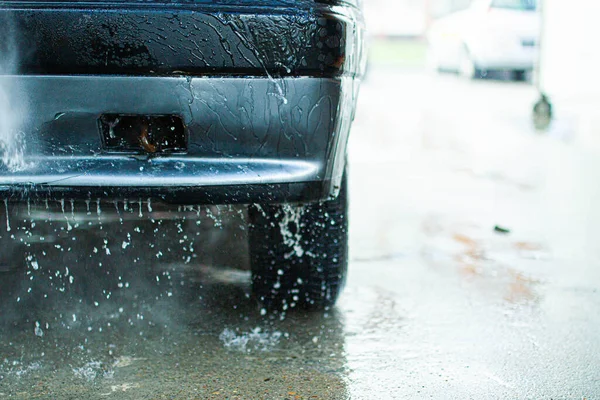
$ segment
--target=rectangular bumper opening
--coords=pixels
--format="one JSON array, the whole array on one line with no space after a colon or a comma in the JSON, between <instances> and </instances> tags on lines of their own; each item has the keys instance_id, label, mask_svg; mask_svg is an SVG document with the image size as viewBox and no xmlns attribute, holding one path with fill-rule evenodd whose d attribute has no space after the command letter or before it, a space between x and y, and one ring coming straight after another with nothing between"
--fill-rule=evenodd
<instances>
[{"instance_id":1,"label":"rectangular bumper opening","mask_svg":"<svg viewBox=\"0 0 600 400\"><path fill-rule=\"evenodd\" d=\"M138 115L116 114L103 114L99 119L99 125L102 137L103 150L108 153L141 154L181 154L187 152L187 138L186 129L181 117L174 115Z\"/></svg>"}]
</instances>

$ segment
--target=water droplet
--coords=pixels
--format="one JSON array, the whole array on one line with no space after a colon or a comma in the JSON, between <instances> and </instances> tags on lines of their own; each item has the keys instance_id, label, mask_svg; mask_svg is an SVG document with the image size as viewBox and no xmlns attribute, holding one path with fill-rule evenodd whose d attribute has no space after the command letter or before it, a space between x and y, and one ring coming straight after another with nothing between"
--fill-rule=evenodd
<instances>
[{"instance_id":1,"label":"water droplet","mask_svg":"<svg viewBox=\"0 0 600 400\"><path fill-rule=\"evenodd\" d=\"M35 325L34 332L36 336L41 337L45 336L44 335L44 333L41 327L40 328L40 324L37 320L35 323Z\"/></svg>"},{"instance_id":2,"label":"water droplet","mask_svg":"<svg viewBox=\"0 0 600 400\"><path fill-rule=\"evenodd\" d=\"M9 216L8 204L8 200L6 199L4 199L4 201L6 212L6 221L7 231L10 232L11 230Z\"/></svg>"}]
</instances>

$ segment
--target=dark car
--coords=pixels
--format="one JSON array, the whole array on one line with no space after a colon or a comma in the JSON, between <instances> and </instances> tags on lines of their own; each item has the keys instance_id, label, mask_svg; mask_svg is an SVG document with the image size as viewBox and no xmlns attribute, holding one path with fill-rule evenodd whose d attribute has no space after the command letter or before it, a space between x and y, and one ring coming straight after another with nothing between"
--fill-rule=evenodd
<instances>
[{"instance_id":1,"label":"dark car","mask_svg":"<svg viewBox=\"0 0 600 400\"><path fill-rule=\"evenodd\" d=\"M4 54L15 54L14 70L4 71L0 80L27 116L18 124L21 134L2 138L4 164L0 165L0 190L5 198L22 201L25 197L64 199L153 199L176 204L248 204L253 292L265 305L280 308L298 306L321 309L334 304L343 286L348 261L346 145L364 65L363 21L357 0L280 0L16 1L0 1Z\"/></svg>"}]
</instances>

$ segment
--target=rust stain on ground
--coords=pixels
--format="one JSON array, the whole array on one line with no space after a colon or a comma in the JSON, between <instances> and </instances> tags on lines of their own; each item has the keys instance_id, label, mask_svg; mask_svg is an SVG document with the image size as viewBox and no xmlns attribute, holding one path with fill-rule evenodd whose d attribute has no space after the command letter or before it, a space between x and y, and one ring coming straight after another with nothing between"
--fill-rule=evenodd
<instances>
[{"instance_id":1,"label":"rust stain on ground","mask_svg":"<svg viewBox=\"0 0 600 400\"><path fill-rule=\"evenodd\" d=\"M466 279L473 280L485 285L485 282L492 283L504 294L504 300L511 303L520 303L534 301L537 297L534 288L538 282L531 278L527 277L522 273L509 268L491 264L489 266L494 272L486 273L485 263L494 261L486 259L483 244L462 233L453 233L452 239L461 245L461 249L453 257L457 265L458 272ZM535 243L525 242L517 242L513 244L513 248L520 251L538 251L542 249L541 245Z\"/></svg>"},{"instance_id":2,"label":"rust stain on ground","mask_svg":"<svg viewBox=\"0 0 600 400\"><path fill-rule=\"evenodd\" d=\"M476 241L465 235L457 233L453 234L453 239L458 242L467 246L472 247L476 247L479 245Z\"/></svg>"},{"instance_id":3,"label":"rust stain on ground","mask_svg":"<svg viewBox=\"0 0 600 400\"><path fill-rule=\"evenodd\" d=\"M455 256L455 260L464 267L473 264L473 269L476 270L478 266L477 262L485 260L484 251L482 247L478 242L463 234L455 233L452 238L457 242L465 246L465 249ZM471 269L467 268L467 272Z\"/></svg>"},{"instance_id":4,"label":"rust stain on ground","mask_svg":"<svg viewBox=\"0 0 600 400\"><path fill-rule=\"evenodd\" d=\"M513 245L515 249L525 251L539 251L543 250L543 246L537 243L523 242L517 242Z\"/></svg>"},{"instance_id":5,"label":"rust stain on ground","mask_svg":"<svg viewBox=\"0 0 600 400\"><path fill-rule=\"evenodd\" d=\"M512 303L516 303L533 300L537 297L533 290L533 286L540 282L525 276L521 273L513 270L509 270L509 274L511 278L508 284L505 300Z\"/></svg>"},{"instance_id":6,"label":"rust stain on ground","mask_svg":"<svg viewBox=\"0 0 600 400\"><path fill-rule=\"evenodd\" d=\"M473 277L481 275L481 271L479 267L473 264L469 263L460 262L459 270L461 274L467 277Z\"/></svg>"}]
</instances>

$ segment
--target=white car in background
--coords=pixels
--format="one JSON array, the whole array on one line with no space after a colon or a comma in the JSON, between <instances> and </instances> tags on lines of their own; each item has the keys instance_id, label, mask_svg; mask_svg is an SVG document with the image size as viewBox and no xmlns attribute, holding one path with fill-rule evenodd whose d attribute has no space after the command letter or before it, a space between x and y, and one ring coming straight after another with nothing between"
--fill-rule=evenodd
<instances>
[{"instance_id":1,"label":"white car in background","mask_svg":"<svg viewBox=\"0 0 600 400\"><path fill-rule=\"evenodd\" d=\"M469 8L442 17L434 21L428 33L429 47L429 61L431 66L440 71L455 71L469 78L483 77L489 71L511 71L515 79L524 79L533 68L537 60L540 31L540 15L538 11L537 0L474 0Z\"/></svg>"}]
</instances>

